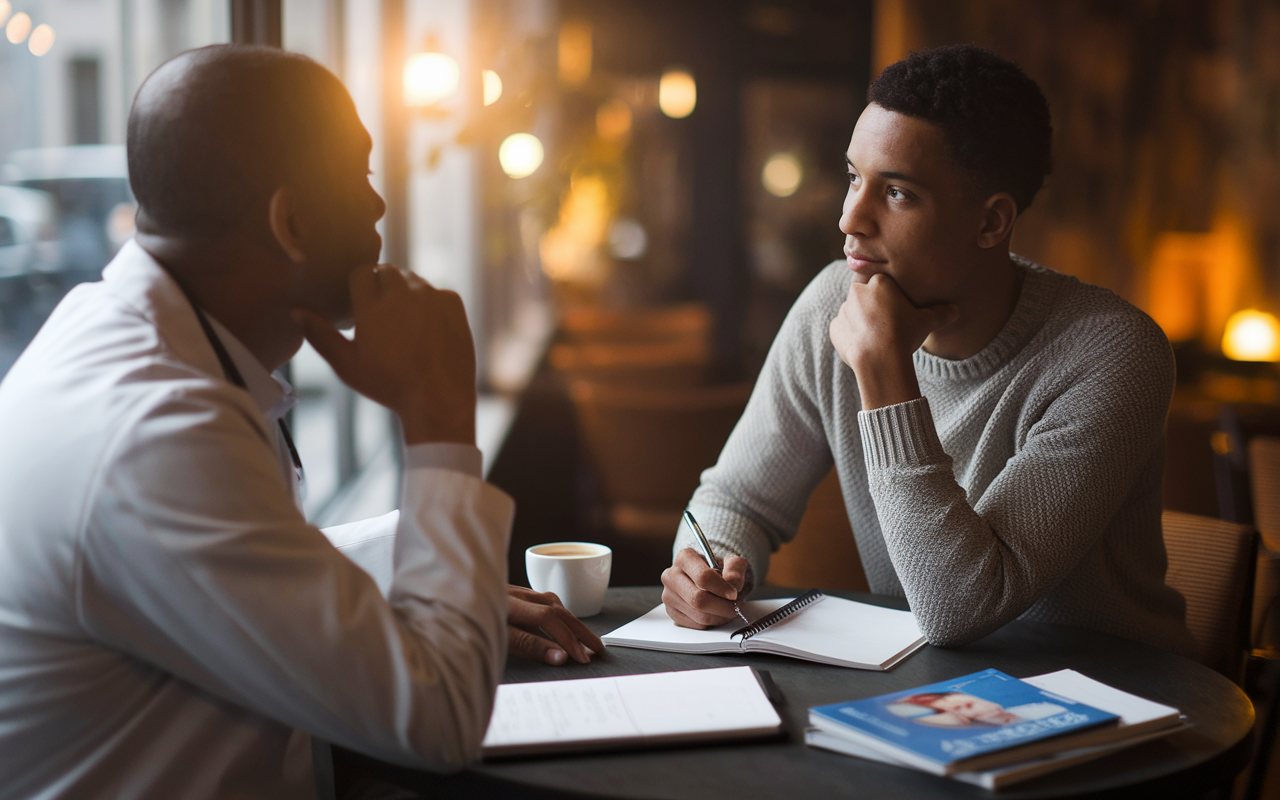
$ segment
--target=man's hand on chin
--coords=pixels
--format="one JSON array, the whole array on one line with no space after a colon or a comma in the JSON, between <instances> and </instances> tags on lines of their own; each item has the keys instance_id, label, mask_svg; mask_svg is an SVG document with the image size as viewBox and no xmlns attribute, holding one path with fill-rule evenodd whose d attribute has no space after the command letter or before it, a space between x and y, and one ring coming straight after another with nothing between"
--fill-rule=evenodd
<instances>
[{"instance_id":1,"label":"man's hand on chin","mask_svg":"<svg viewBox=\"0 0 1280 800\"><path fill-rule=\"evenodd\" d=\"M509 653L524 659L555 665L564 664L569 656L579 663L589 663L593 655L603 652L604 645L600 638L569 612L553 593L539 593L527 588L508 586L509 617Z\"/></svg>"},{"instance_id":2,"label":"man's hand on chin","mask_svg":"<svg viewBox=\"0 0 1280 800\"><path fill-rule=\"evenodd\" d=\"M956 320L960 312L955 304L941 304L921 308L914 306L891 276L877 272L864 284L853 280L845 301L829 327L830 339L840 357L855 372L863 410L870 410L919 398L920 393L911 356L932 332Z\"/></svg>"}]
</instances>

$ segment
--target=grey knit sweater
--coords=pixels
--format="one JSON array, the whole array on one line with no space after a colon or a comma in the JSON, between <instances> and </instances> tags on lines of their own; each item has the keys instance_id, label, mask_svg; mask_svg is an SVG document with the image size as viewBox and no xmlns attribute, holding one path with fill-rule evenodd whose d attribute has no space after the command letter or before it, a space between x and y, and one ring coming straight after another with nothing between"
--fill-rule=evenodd
<instances>
[{"instance_id":1,"label":"grey knit sweater","mask_svg":"<svg viewBox=\"0 0 1280 800\"><path fill-rule=\"evenodd\" d=\"M955 362L917 350L913 360L924 398L863 413L853 371L842 362L828 338L828 326L846 297L852 274L842 260L828 266L799 297L778 334L746 410L714 467L705 471L690 506L717 547L748 559L752 580L767 573L770 553L793 537L812 490L835 463L870 589L877 593L906 597L930 643L951 646L969 643L1015 618L1085 626L1184 653L1191 647L1182 596L1164 584L1166 557L1161 535L1163 428L1175 376L1172 354L1164 334L1149 317L1110 292L1014 256L1026 275L1016 308L1000 333L979 354ZM692 545L681 530L675 549Z\"/></svg>"}]
</instances>

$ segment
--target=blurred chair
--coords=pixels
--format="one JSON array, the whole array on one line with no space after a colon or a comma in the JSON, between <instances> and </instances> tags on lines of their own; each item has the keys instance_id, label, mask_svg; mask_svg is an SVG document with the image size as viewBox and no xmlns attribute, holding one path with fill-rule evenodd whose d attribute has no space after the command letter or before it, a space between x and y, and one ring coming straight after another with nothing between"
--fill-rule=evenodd
<instances>
[{"instance_id":1,"label":"blurred chair","mask_svg":"<svg viewBox=\"0 0 1280 800\"><path fill-rule=\"evenodd\" d=\"M620 385L579 380L571 384L570 393L579 418L584 445L589 460L597 470L613 528L620 535L666 541L666 562L670 563L669 546L676 532L682 511L698 484L701 471L713 465L744 408L753 387L748 383L709 387L667 387Z\"/></svg>"},{"instance_id":2,"label":"blurred chair","mask_svg":"<svg viewBox=\"0 0 1280 800\"><path fill-rule=\"evenodd\" d=\"M1256 534L1250 526L1232 523L1201 516L1166 510L1163 514L1163 536L1168 556L1166 583L1183 594L1187 607L1187 622L1196 644L1196 660L1239 682L1242 659L1247 647L1251 604Z\"/></svg>"},{"instance_id":3,"label":"blurred chair","mask_svg":"<svg viewBox=\"0 0 1280 800\"><path fill-rule=\"evenodd\" d=\"M552 367L570 381L588 381L601 384L622 384L646 387L693 387L707 384L711 360L711 350L707 340L691 339L653 342L560 343L552 346L549 357Z\"/></svg>"},{"instance_id":4,"label":"blurred chair","mask_svg":"<svg viewBox=\"0 0 1280 800\"><path fill-rule=\"evenodd\" d=\"M1271 658L1280 657L1280 610L1277 606L1280 589L1280 438L1272 436L1256 436L1248 442L1249 476L1254 520L1259 536L1252 614L1252 629L1251 642L1255 655Z\"/></svg>"},{"instance_id":5,"label":"blurred chair","mask_svg":"<svg viewBox=\"0 0 1280 800\"><path fill-rule=\"evenodd\" d=\"M1249 476L1249 443L1257 436L1280 437L1280 408L1270 404L1244 403L1220 403L1217 410L1217 425L1210 437L1218 505L1218 516L1227 521L1245 524L1254 524L1254 507Z\"/></svg>"},{"instance_id":6,"label":"blurred chair","mask_svg":"<svg viewBox=\"0 0 1280 800\"><path fill-rule=\"evenodd\" d=\"M709 341L712 319L709 311L704 305L691 303L678 305L637 309L614 309L591 306L570 309L563 314L559 327L567 340L576 343L650 343L680 341Z\"/></svg>"},{"instance_id":7,"label":"blurred chair","mask_svg":"<svg viewBox=\"0 0 1280 800\"><path fill-rule=\"evenodd\" d=\"M869 591L860 556L849 521L836 471L834 467L812 492L795 538L771 557L769 571L765 581L766 585L858 591Z\"/></svg>"}]
</instances>

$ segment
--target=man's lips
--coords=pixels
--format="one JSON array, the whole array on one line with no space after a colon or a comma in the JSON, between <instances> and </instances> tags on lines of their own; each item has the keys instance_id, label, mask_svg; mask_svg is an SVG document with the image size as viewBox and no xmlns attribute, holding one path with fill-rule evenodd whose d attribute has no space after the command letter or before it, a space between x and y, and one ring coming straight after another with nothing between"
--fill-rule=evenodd
<instances>
[{"instance_id":1,"label":"man's lips","mask_svg":"<svg viewBox=\"0 0 1280 800\"><path fill-rule=\"evenodd\" d=\"M874 258L868 255L856 252L851 252L846 250L845 253L848 264L855 271L864 271L869 269L873 269L878 265L887 263L886 260Z\"/></svg>"}]
</instances>

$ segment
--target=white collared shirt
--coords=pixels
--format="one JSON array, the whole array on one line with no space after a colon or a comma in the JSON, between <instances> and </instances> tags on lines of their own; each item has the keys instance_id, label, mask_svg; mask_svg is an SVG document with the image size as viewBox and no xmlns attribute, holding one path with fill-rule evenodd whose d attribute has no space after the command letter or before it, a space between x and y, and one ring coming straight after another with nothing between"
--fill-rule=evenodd
<instances>
[{"instance_id":1,"label":"white collared shirt","mask_svg":"<svg viewBox=\"0 0 1280 800\"><path fill-rule=\"evenodd\" d=\"M441 446L410 447L396 535L383 541L395 551L385 593L303 518L287 483L293 466L281 456L274 419L287 393L224 328L218 332L250 391L229 384L186 299L160 265L131 241L104 272L104 282L79 286L68 295L0 385L0 798L127 797L131 798L314 797L307 741L295 728L397 763L445 770L476 757L506 655L506 553L513 507L508 496L478 479L480 453Z\"/></svg>"}]
</instances>

